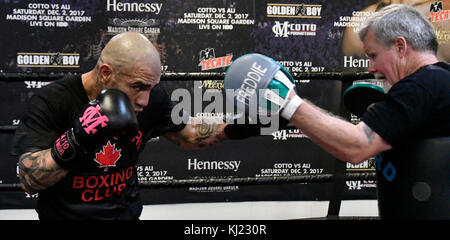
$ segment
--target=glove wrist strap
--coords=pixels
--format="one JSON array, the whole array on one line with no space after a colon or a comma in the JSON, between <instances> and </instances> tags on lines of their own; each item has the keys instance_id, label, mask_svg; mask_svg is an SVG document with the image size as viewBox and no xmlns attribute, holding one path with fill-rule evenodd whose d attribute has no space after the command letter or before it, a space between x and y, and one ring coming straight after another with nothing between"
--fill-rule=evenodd
<instances>
[{"instance_id":1,"label":"glove wrist strap","mask_svg":"<svg viewBox=\"0 0 450 240\"><path fill-rule=\"evenodd\" d=\"M77 143L74 136L73 131L73 129L70 129L64 133L54 142L51 150L51 154L56 163L62 167L66 169L70 166L72 161L77 153L77 151L83 150Z\"/></svg>"},{"instance_id":2,"label":"glove wrist strap","mask_svg":"<svg viewBox=\"0 0 450 240\"><path fill-rule=\"evenodd\" d=\"M288 120L290 120L298 108L302 103L303 101L299 96L295 95L291 100L290 99L283 110L282 109L281 116L284 118Z\"/></svg>"}]
</instances>

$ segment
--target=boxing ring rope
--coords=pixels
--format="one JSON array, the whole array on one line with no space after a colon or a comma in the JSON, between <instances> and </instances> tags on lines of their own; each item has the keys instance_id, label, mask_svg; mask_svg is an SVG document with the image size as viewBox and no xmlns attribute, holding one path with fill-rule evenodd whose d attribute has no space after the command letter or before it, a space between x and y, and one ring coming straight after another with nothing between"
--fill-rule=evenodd
<instances>
[{"instance_id":1,"label":"boxing ring rope","mask_svg":"<svg viewBox=\"0 0 450 240\"><path fill-rule=\"evenodd\" d=\"M283 184L300 183L325 183L332 182L336 179L334 174L320 174L316 175L308 175L286 176L260 177L249 177L241 178L237 177L221 178L197 179L162 180L156 180L143 182L139 182L139 186L143 188L179 188L194 187L240 185L238 186L251 185ZM357 173L345 173L345 181L360 180L375 180L376 176L375 172L361 172ZM0 191L23 191L17 182L16 184L0 184Z\"/></svg>"},{"instance_id":2,"label":"boxing ring rope","mask_svg":"<svg viewBox=\"0 0 450 240\"><path fill-rule=\"evenodd\" d=\"M291 73L295 80L312 79L333 80L350 81L357 80L374 78L373 74L366 72L305 72L301 73ZM163 72L161 76L161 81L193 80L224 80L225 72ZM53 80L64 77L68 75L76 75L80 73L0 73L0 81L22 81L26 79L38 81L48 81Z\"/></svg>"}]
</instances>

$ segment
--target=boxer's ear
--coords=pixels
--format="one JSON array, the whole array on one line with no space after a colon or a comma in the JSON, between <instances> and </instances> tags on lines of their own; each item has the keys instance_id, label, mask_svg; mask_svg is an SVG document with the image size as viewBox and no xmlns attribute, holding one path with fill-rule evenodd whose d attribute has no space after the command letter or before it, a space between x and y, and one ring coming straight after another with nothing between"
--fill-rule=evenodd
<instances>
[{"instance_id":1,"label":"boxer's ear","mask_svg":"<svg viewBox=\"0 0 450 240\"><path fill-rule=\"evenodd\" d=\"M101 64L99 68L99 80L103 87L104 86L105 86L112 81L113 81L114 75L114 73L111 65L107 64Z\"/></svg>"}]
</instances>

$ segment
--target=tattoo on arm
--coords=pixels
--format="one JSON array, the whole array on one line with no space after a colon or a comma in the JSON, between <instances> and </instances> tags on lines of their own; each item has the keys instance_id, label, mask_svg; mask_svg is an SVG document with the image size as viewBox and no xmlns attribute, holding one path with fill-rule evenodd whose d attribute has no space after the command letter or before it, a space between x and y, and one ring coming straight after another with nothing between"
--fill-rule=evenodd
<instances>
[{"instance_id":1,"label":"tattoo on arm","mask_svg":"<svg viewBox=\"0 0 450 240\"><path fill-rule=\"evenodd\" d=\"M67 174L67 170L63 169L57 164L53 160L51 156L50 149L40 151L36 152L29 152L24 154L19 157L18 165L19 169L19 175L20 181L26 191L34 193L47 188L51 186L63 178Z\"/></svg>"},{"instance_id":2,"label":"tattoo on arm","mask_svg":"<svg viewBox=\"0 0 450 240\"><path fill-rule=\"evenodd\" d=\"M363 127L364 132L369 143L372 143L374 139L375 135L374 131L369 127L370 126L365 125Z\"/></svg>"},{"instance_id":3,"label":"tattoo on arm","mask_svg":"<svg viewBox=\"0 0 450 240\"><path fill-rule=\"evenodd\" d=\"M220 119L205 118L201 117L197 117L195 118L191 118L189 123L183 131L176 133L166 133L165 135L168 139L185 149L197 149L212 145L227 139L223 131L226 124Z\"/></svg>"},{"instance_id":4,"label":"tattoo on arm","mask_svg":"<svg viewBox=\"0 0 450 240\"><path fill-rule=\"evenodd\" d=\"M201 141L208 138L212 135L217 131L217 124L213 123L211 123L209 124L204 121L202 121L199 123L194 125L195 131L196 140L199 141Z\"/></svg>"},{"instance_id":5,"label":"tattoo on arm","mask_svg":"<svg viewBox=\"0 0 450 240\"><path fill-rule=\"evenodd\" d=\"M219 126L217 122L216 123L214 119L197 118L192 122L194 122L193 126L195 130L195 144L199 147L204 147L212 144L218 142L218 140L216 134L217 134L219 130Z\"/></svg>"}]
</instances>

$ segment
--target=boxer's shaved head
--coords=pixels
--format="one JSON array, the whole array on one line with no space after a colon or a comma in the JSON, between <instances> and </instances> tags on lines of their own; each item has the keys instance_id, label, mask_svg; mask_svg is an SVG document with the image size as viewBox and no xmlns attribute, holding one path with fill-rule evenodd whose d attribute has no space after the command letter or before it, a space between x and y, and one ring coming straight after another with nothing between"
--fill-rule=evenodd
<instances>
[{"instance_id":1,"label":"boxer's shaved head","mask_svg":"<svg viewBox=\"0 0 450 240\"><path fill-rule=\"evenodd\" d=\"M148 103L151 89L160 82L161 72L161 65L159 53L153 44L142 34L135 32L125 32L112 37L103 49L94 69L83 76L83 84L90 100L95 99L102 89L109 88L119 89L128 95L132 103L135 108L136 114L144 108Z\"/></svg>"},{"instance_id":2,"label":"boxer's shaved head","mask_svg":"<svg viewBox=\"0 0 450 240\"><path fill-rule=\"evenodd\" d=\"M161 68L159 54L157 50L149 40L143 35L136 32L126 32L114 36L106 45L102 51L97 65L104 64L110 64L114 69L120 73L134 71L135 65L145 66L156 72L159 72Z\"/></svg>"}]
</instances>

